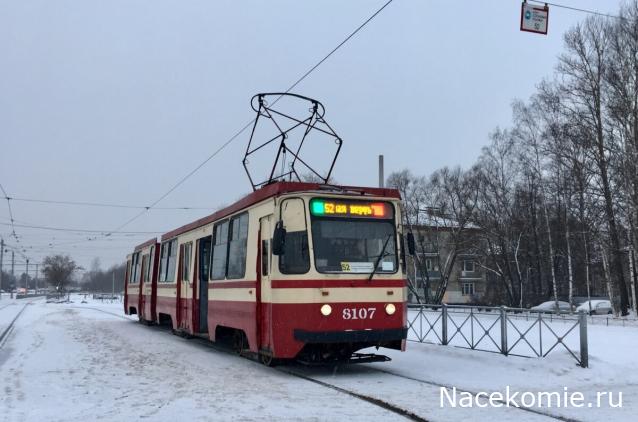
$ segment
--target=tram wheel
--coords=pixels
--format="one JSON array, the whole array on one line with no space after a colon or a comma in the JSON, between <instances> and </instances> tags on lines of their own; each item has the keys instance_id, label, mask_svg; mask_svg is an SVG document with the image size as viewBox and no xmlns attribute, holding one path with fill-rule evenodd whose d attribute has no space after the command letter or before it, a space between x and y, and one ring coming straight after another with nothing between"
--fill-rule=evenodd
<instances>
[{"instance_id":1,"label":"tram wheel","mask_svg":"<svg viewBox=\"0 0 638 422\"><path fill-rule=\"evenodd\" d=\"M247 343L243 332L239 330L235 330L233 334L233 349L238 355L242 355L243 352Z\"/></svg>"},{"instance_id":2,"label":"tram wheel","mask_svg":"<svg viewBox=\"0 0 638 422\"><path fill-rule=\"evenodd\" d=\"M266 366L271 367L275 366L275 360L271 354L260 353L259 356L259 360L262 364Z\"/></svg>"}]
</instances>

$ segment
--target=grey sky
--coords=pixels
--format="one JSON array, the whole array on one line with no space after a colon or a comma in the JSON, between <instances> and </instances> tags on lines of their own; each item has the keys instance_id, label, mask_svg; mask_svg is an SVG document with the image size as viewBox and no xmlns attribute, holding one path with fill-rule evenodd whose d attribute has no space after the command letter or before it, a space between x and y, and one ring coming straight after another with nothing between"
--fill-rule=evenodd
<instances>
[{"instance_id":1,"label":"grey sky","mask_svg":"<svg viewBox=\"0 0 638 422\"><path fill-rule=\"evenodd\" d=\"M0 9L0 182L12 197L149 205L253 117L248 100L257 92L284 90L371 14L383 1L123 1L63 1L1 0ZM551 7L548 37L519 32L520 0L396 0L293 92L319 99L327 108L326 118L345 142L334 175L341 184L376 185L376 155L386 155L386 172L406 168L425 175L442 166L469 166L477 157L491 129L509 124L511 99L528 97L542 78L550 76L562 47L562 33L587 15ZM246 132L158 206L216 207L233 202L251 189L240 163L248 137ZM100 257L103 267L122 261L130 249L153 235L119 236L90 242L84 234L15 228L33 263L50 253L68 253L87 269L93 257ZM114 230L139 210L38 204L13 201L14 218L20 224L105 230ZM209 213L205 211L152 210L124 229L132 231L166 231ZM563 4L616 14L620 0L559 0ZM0 234L11 244L8 210L6 201L0 202Z\"/></svg>"}]
</instances>

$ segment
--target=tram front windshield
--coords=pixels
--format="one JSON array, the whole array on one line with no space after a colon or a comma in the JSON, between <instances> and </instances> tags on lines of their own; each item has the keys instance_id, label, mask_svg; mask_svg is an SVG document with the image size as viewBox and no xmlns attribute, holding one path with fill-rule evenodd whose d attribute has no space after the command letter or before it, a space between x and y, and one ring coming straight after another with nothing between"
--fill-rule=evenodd
<instances>
[{"instance_id":1,"label":"tram front windshield","mask_svg":"<svg viewBox=\"0 0 638 422\"><path fill-rule=\"evenodd\" d=\"M373 273L377 261L376 273L395 273L397 269L396 233L394 223L394 213L391 204L382 202L378 203L313 199L310 204L312 221L311 226L316 271L324 273Z\"/></svg>"}]
</instances>

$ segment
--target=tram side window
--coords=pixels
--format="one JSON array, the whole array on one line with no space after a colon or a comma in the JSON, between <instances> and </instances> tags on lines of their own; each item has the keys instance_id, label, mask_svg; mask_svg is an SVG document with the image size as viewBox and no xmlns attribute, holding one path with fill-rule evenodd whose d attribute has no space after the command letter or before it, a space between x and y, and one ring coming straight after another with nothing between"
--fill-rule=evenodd
<instances>
[{"instance_id":1,"label":"tram side window","mask_svg":"<svg viewBox=\"0 0 638 422\"><path fill-rule=\"evenodd\" d=\"M127 266L126 275L128 284L132 284L133 283L132 281L131 264L131 260L128 260L127 262Z\"/></svg>"},{"instance_id":2,"label":"tram side window","mask_svg":"<svg viewBox=\"0 0 638 422\"><path fill-rule=\"evenodd\" d=\"M139 252L134 254L133 255L132 271L131 283L135 284L140 282L140 269L141 265L139 261Z\"/></svg>"},{"instance_id":3,"label":"tram side window","mask_svg":"<svg viewBox=\"0 0 638 422\"><path fill-rule=\"evenodd\" d=\"M150 254L148 255L147 262L147 266L145 280L146 282L151 281L153 276L152 274L154 266L155 247L153 245L150 250Z\"/></svg>"},{"instance_id":4,"label":"tram side window","mask_svg":"<svg viewBox=\"0 0 638 422\"><path fill-rule=\"evenodd\" d=\"M283 221L284 227L287 231L285 240L284 253L279 256L279 269L282 274L302 274L308 272L310 268L310 264L308 240L305 211L305 207L302 199L297 198L293 198L282 201L281 210L281 217Z\"/></svg>"},{"instance_id":5,"label":"tram side window","mask_svg":"<svg viewBox=\"0 0 638 422\"><path fill-rule=\"evenodd\" d=\"M161 245L160 256L160 263L159 282L165 282L166 280L166 268L168 252L168 243L164 243Z\"/></svg>"},{"instance_id":6,"label":"tram side window","mask_svg":"<svg viewBox=\"0 0 638 422\"><path fill-rule=\"evenodd\" d=\"M142 261L145 265L144 269L144 275L143 279L144 283L148 283L150 279L150 263L151 259L150 258L150 254L144 254L143 257Z\"/></svg>"},{"instance_id":7,"label":"tram side window","mask_svg":"<svg viewBox=\"0 0 638 422\"><path fill-rule=\"evenodd\" d=\"M190 268L192 248L192 241L184 245L182 261L182 281L190 281Z\"/></svg>"},{"instance_id":8,"label":"tram side window","mask_svg":"<svg viewBox=\"0 0 638 422\"><path fill-rule=\"evenodd\" d=\"M229 279L238 279L243 278L245 274L247 250L248 228L248 213L244 213L235 217L230 220L229 235L227 272L226 277Z\"/></svg>"},{"instance_id":9,"label":"tram side window","mask_svg":"<svg viewBox=\"0 0 638 422\"><path fill-rule=\"evenodd\" d=\"M270 240L262 240L261 261L262 271L262 275L268 275L269 271L269 246Z\"/></svg>"},{"instance_id":10,"label":"tram side window","mask_svg":"<svg viewBox=\"0 0 638 422\"><path fill-rule=\"evenodd\" d=\"M176 239L173 240L168 242L163 243L161 247L160 256L160 271L159 282L174 282L175 272L176 248Z\"/></svg>"},{"instance_id":11,"label":"tram side window","mask_svg":"<svg viewBox=\"0 0 638 422\"><path fill-rule=\"evenodd\" d=\"M210 279L215 280L225 279L226 274L227 252L229 221L224 221L226 222L215 224L213 232L214 232L213 241L211 265L211 274Z\"/></svg>"},{"instance_id":12,"label":"tram side window","mask_svg":"<svg viewBox=\"0 0 638 422\"><path fill-rule=\"evenodd\" d=\"M173 282L175 279L176 256L177 254L177 238L169 242L169 249L167 269L166 280L168 282Z\"/></svg>"}]
</instances>

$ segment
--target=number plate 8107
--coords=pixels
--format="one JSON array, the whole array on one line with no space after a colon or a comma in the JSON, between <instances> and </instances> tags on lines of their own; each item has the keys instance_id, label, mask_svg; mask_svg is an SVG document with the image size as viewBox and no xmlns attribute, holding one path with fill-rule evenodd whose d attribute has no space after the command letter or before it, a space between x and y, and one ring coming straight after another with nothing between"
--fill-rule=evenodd
<instances>
[{"instance_id":1,"label":"number plate 8107","mask_svg":"<svg viewBox=\"0 0 638 422\"><path fill-rule=\"evenodd\" d=\"M376 311L376 307L369 307L367 308L344 308L342 311L342 318L346 320L368 319L372 319Z\"/></svg>"}]
</instances>

